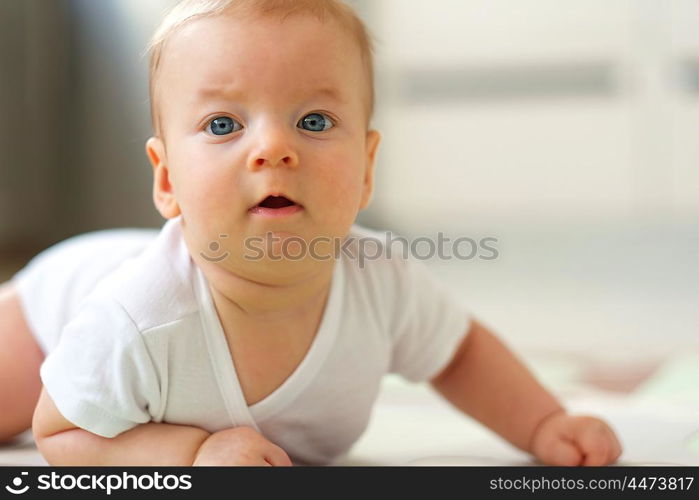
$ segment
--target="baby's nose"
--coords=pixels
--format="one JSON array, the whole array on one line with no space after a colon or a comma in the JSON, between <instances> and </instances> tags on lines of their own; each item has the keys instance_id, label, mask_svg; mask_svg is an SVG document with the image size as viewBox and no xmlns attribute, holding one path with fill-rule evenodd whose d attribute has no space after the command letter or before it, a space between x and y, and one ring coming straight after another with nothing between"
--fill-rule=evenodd
<instances>
[{"instance_id":1,"label":"baby's nose","mask_svg":"<svg viewBox=\"0 0 699 500\"><path fill-rule=\"evenodd\" d=\"M276 129L272 129L260 134L258 141L253 147L249 156L248 167L252 169L257 169L266 166L274 167L278 166L295 167L298 163L298 155L291 143L291 139L283 131Z\"/></svg>"}]
</instances>

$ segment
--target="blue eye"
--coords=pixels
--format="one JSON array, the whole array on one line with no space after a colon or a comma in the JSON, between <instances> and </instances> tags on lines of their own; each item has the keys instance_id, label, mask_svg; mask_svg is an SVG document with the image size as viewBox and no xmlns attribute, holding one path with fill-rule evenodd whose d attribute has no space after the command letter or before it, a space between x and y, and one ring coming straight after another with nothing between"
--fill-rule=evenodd
<instances>
[{"instance_id":1,"label":"blue eye","mask_svg":"<svg viewBox=\"0 0 699 500\"><path fill-rule=\"evenodd\" d=\"M334 125L331 119L325 115L320 113L311 113L302 118L299 122L297 126L306 130L317 132L326 130L332 128Z\"/></svg>"},{"instance_id":2,"label":"blue eye","mask_svg":"<svg viewBox=\"0 0 699 500\"><path fill-rule=\"evenodd\" d=\"M208 127L214 135L226 135L231 133L242 129L242 125L235 120L229 117L218 117L210 122Z\"/></svg>"}]
</instances>

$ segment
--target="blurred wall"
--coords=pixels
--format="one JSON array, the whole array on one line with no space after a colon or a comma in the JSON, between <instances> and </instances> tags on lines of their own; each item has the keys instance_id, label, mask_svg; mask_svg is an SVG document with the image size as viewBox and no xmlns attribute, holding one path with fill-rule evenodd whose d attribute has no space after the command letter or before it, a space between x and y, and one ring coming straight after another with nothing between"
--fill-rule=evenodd
<instances>
[{"instance_id":1,"label":"blurred wall","mask_svg":"<svg viewBox=\"0 0 699 500\"><path fill-rule=\"evenodd\" d=\"M68 149L66 130L70 121L71 81L70 25L64 2L45 2L30 0L20 2L3 0L0 4L0 247L25 247L29 241L48 240L56 236L52 224L60 224L68 218L73 180L71 169L66 168Z\"/></svg>"},{"instance_id":2,"label":"blurred wall","mask_svg":"<svg viewBox=\"0 0 699 500\"><path fill-rule=\"evenodd\" d=\"M132 0L0 0L0 104L2 111L0 122L0 247L37 249L74 234L94 229L118 226L159 226L162 222L151 201L151 171L144 152L144 142L150 134L147 87L147 59L141 56L151 32L165 7L174 2L163 0L136 1Z\"/></svg>"},{"instance_id":3,"label":"blurred wall","mask_svg":"<svg viewBox=\"0 0 699 500\"><path fill-rule=\"evenodd\" d=\"M374 3L372 24L379 37L378 63L382 108L376 124L385 132L379 175L380 192L371 211L372 218L395 224L412 233L430 228L435 220L452 228L465 218L523 223L531 220L590 219L636 219L665 221L695 219L699 213L699 148L695 136L699 126L697 63L699 56L699 2L692 0L440 0L434 3L417 0L381 0Z\"/></svg>"}]
</instances>

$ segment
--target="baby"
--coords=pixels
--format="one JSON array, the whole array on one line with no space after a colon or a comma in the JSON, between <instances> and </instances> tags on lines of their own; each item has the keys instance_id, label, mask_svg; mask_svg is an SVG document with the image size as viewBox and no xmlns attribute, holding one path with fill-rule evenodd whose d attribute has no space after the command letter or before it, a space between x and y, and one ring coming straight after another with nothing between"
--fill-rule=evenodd
<instances>
[{"instance_id":1,"label":"baby","mask_svg":"<svg viewBox=\"0 0 699 500\"><path fill-rule=\"evenodd\" d=\"M31 426L40 451L51 465L264 465L327 464L348 451L365 429L384 374L396 372L412 382L427 381L448 401L542 463L554 465L602 465L614 462L622 451L613 431L601 419L569 415L491 331L471 317L462 304L428 274L422 264L374 243L381 256L363 261L350 257L366 250L359 242L376 234L353 223L371 198L379 133L370 128L374 100L371 46L366 30L354 13L338 0L184 0L164 19L151 44L151 102L155 134L145 146L154 171L153 202L167 222L160 231L105 231L72 238L39 255L0 290L0 405L10 409L0 424L0 438L7 438ZM348 243L349 252L338 252L338 242Z\"/></svg>"}]
</instances>

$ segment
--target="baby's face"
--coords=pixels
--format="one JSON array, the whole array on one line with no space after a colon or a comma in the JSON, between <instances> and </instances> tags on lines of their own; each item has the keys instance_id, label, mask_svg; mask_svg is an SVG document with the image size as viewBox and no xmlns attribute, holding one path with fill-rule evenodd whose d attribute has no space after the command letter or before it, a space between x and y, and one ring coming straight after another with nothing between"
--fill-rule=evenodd
<instances>
[{"instance_id":1,"label":"baby's face","mask_svg":"<svg viewBox=\"0 0 699 500\"><path fill-rule=\"evenodd\" d=\"M161 135L148 141L148 153L156 171L154 194L158 207L166 218L182 214L184 235L193 258L204 267L215 265L259 280L265 273L282 269L284 264L258 265L242 258L245 238L260 237L271 232L280 237L298 236L309 242L317 236L340 237L346 235L359 210L366 205L372 192L373 164L379 134L366 129L366 82L359 47L332 21L322 23L311 16L291 16L282 22L274 19L236 20L226 15L192 22L173 35L165 47L157 86ZM288 203L281 199L263 201L269 196L285 196L295 205L273 208ZM215 264L202 256L217 257L225 252L231 256ZM303 271L296 264L289 276Z\"/></svg>"}]
</instances>

